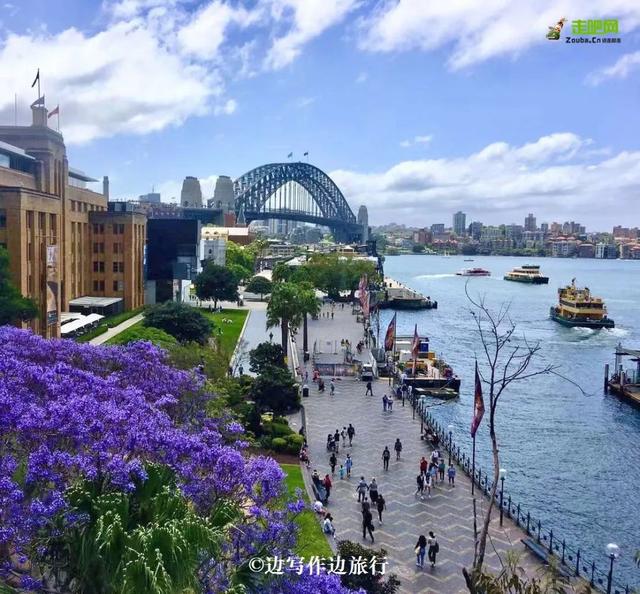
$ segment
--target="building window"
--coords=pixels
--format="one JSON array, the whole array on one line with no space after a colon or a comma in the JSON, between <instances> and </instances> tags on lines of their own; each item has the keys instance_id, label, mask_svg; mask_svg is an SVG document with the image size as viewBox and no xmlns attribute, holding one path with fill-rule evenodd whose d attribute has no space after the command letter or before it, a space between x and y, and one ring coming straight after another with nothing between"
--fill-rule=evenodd
<instances>
[{"instance_id":1,"label":"building window","mask_svg":"<svg viewBox=\"0 0 640 594\"><path fill-rule=\"evenodd\" d=\"M113 283L113 291L118 292L122 292L124 289L124 282L122 281L114 280Z\"/></svg>"},{"instance_id":2,"label":"building window","mask_svg":"<svg viewBox=\"0 0 640 594\"><path fill-rule=\"evenodd\" d=\"M39 213L38 222L39 228L40 230L44 230L46 225L46 213Z\"/></svg>"},{"instance_id":3,"label":"building window","mask_svg":"<svg viewBox=\"0 0 640 594\"><path fill-rule=\"evenodd\" d=\"M97 273L100 272L100 273L104 273L105 269L105 265L104 261L94 261L93 264L93 271Z\"/></svg>"},{"instance_id":4,"label":"building window","mask_svg":"<svg viewBox=\"0 0 640 594\"><path fill-rule=\"evenodd\" d=\"M74 200L70 200L70 207L72 212L74 212L76 211L76 207L75 202Z\"/></svg>"},{"instance_id":5,"label":"building window","mask_svg":"<svg viewBox=\"0 0 640 594\"><path fill-rule=\"evenodd\" d=\"M113 272L116 273L123 273L124 271L124 262L113 262Z\"/></svg>"},{"instance_id":6,"label":"building window","mask_svg":"<svg viewBox=\"0 0 640 594\"><path fill-rule=\"evenodd\" d=\"M6 228L6 210L2 209L0 209L0 228Z\"/></svg>"},{"instance_id":7,"label":"building window","mask_svg":"<svg viewBox=\"0 0 640 594\"><path fill-rule=\"evenodd\" d=\"M119 254L119 243L115 242L113 244L113 253L115 254Z\"/></svg>"}]
</instances>

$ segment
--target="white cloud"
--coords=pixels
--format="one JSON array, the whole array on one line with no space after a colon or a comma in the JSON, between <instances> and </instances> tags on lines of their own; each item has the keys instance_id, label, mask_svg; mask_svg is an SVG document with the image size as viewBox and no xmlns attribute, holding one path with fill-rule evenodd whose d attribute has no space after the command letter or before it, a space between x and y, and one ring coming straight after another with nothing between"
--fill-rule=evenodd
<instances>
[{"instance_id":1,"label":"white cloud","mask_svg":"<svg viewBox=\"0 0 640 594\"><path fill-rule=\"evenodd\" d=\"M407 148L419 144L426 144L430 143L433 138L433 135L418 135L413 137L413 139L406 139L400 142L400 147Z\"/></svg>"},{"instance_id":2,"label":"white cloud","mask_svg":"<svg viewBox=\"0 0 640 594\"><path fill-rule=\"evenodd\" d=\"M316 101L315 97L302 97L298 99L297 99L295 103L295 106L300 109L302 109L307 107L311 105Z\"/></svg>"},{"instance_id":3,"label":"white cloud","mask_svg":"<svg viewBox=\"0 0 640 594\"><path fill-rule=\"evenodd\" d=\"M184 51L201 59L212 59L216 57L230 26L234 24L242 27L246 27L256 22L260 14L260 10L248 11L241 7L233 7L219 0L215 0L193 15L187 24L178 31L178 39Z\"/></svg>"},{"instance_id":4,"label":"white cloud","mask_svg":"<svg viewBox=\"0 0 640 594\"><path fill-rule=\"evenodd\" d=\"M237 107L237 102L233 99L228 99L223 105L217 106L214 110L214 115L231 115L236 111Z\"/></svg>"},{"instance_id":5,"label":"white cloud","mask_svg":"<svg viewBox=\"0 0 640 594\"><path fill-rule=\"evenodd\" d=\"M32 73L40 66L43 92L50 107L59 103L64 136L70 143L78 143L122 133L144 134L182 123L189 116L205 114L224 91L219 76L197 64L186 61L165 47L137 20L130 23L120 22L90 37L72 28L56 35L42 34L35 36L10 34L0 52L0 89L24 89L24 73ZM0 114L11 112L12 102L6 93L0 96Z\"/></svg>"},{"instance_id":6,"label":"white cloud","mask_svg":"<svg viewBox=\"0 0 640 594\"><path fill-rule=\"evenodd\" d=\"M269 7L272 18L277 22L291 22L290 29L283 35L276 38L273 42L264 62L266 68L275 70L285 67L295 60L301 52L305 44L316 38L329 28L341 22L358 4L358 0L263 0L263 4Z\"/></svg>"},{"instance_id":7,"label":"white cloud","mask_svg":"<svg viewBox=\"0 0 640 594\"><path fill-rule=\"evenodd\" d=\"M367 81L368 79L368 74L365 72L364 72L359 73L359 74L355 80L356 83L361 84Z\"/></svg>"},{"instance_id":8,"label":"white cloud","mask_svg":"<svg viewBox=\"0 0 640 594\"><path fill-rule=\"evenodd\" d=\"M596 71L588 75L586 82L591 85L596 86L609 79L625 79L632 71L640 69L640 51L624 54L612 65Z\"/></svg>"},{"instance_id":9,"label":"white cloud","mask_svg":"<svg viewBox=\"0 0 640 594\"><path fill-rule=\"evenodd\" d=\"M514 0L458 0L451 2L430 2L422 0L397 0L383 2L368 16L360 21L360 48L375 52L387 52L413 50L432 51L447 47L450 51L448 62L452 70L461 69L498 56L512 57L534 45L554 43L545 39L548 27L553 25L562 17L573 19L600 19L609 15L615 15L626 33L640 25L640 3L636 0L602 0L596 3L585 3L580 0L536 0L529 2Z\"/></svg>"},{"instance_id":10,"label":"white cloud","mask_svg":"<svg viewBox=\"0 0 640 594\"><path fill-rule=\"evenodd\" d=\"M640 193L640 152L623 152L613 156L595 155L591 148L592 142L571 133L556 133L519 146L496 142L475 153L455 158L402 161L385 171L369 173L341 170L329 173L352 205L367 204L374 223L411 218L417 225L449 220L452 212L461 208L473 217L488 223L519 221L528 212L535 212L540 220L556 220L568 216L575 216L576 209L583 213L584 221L597 229L613 224L626 203L631 208Z\"/></svg>"}]
</instances>

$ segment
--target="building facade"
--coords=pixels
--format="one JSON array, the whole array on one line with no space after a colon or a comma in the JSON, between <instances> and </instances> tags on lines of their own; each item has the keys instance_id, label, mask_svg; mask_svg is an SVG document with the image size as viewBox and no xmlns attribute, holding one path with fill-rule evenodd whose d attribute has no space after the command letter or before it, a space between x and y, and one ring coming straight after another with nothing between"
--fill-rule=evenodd
<instances>
[{"instance_id":1,"label":"building facade","mask_svg":"<svg viewBox=\"0 0 640 594\"><path fill-rule=\"evenodd\" d=\"M466 214L461 211L457 211L453 216L453 230L454 234L458 236L462 236L466 234Z\"/></svg>"},{"instance_id":2,"label":"building facade","mask_svg":"<svg viewBox=\"0 0 640 594\"><path fill-rule=\"evenodd\" d=\"M147 219L143 215L123 217L111 212L108 207L108 178L104 180L102 193L89 190L85 185L95 180L69 167L63 136L47 126L48 115L46 107L40 105L32 108L32 126L0 126L0 219L0 243L8 250L12 279L22 294L33 299L39 308L39 317L27 324L32 330L46 337L60 336L60 313L68 310L70 300L89 295L122 298L129 309L143 304L143 285L134 271L142 271L142 266ZM107 259L116 240L112 238L113 224L117 225L118 242L122 244L122 254L109 260L113 272L113 261L122 262L117 272L107 274Z\"/></svg>"},{"instance_id":3,"label":"building facade","mask_svg":"<svg viewBox=\"0 0 640 594\"><path fill-rule=\"evenodd\" d=\"M537 230L537 228L536 217L531 213L529 213L525 219L524 226L524 230L532 232Z\"/></svg>"}]
</instances>

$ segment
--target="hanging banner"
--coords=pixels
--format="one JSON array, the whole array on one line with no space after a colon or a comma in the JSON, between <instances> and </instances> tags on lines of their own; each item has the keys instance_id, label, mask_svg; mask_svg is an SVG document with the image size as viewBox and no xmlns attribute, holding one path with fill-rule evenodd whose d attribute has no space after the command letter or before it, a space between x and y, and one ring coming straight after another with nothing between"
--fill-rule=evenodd
<instances>
[{"instance_id":1,"label":"hanging banner","mask_svg":"<svg viewBox=\"0 0 640 594\"><path fill-rule=\"evenodd\" d=\"M46 249L46 315L47 325L52 325L58 323L58 294L59 290L58 275L58 245L49 245Z\"/></svg>"}]
</instances>

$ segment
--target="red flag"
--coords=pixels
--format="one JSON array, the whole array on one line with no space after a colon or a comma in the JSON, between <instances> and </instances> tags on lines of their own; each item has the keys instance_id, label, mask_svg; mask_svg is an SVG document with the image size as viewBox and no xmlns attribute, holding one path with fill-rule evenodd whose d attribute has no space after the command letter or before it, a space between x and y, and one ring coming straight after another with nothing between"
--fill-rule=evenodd
<instances>
[{"instance_id":1,"label":"red flag","mask_svg":"<svg viewBox=\"0 0 640 594\"><path fill-rule=\"evenodd\" d=\"M419 346L419 337L417 329L417 324L415 324L413 341L412 342L412 349L411 349L413 361L413 368L412 372L415 377L416 370L417 358Z\"/></svg>"},{"instance_id":2,"label":"red flag","mask_svg":"<svg viewBox=\"0 0 640 594\"><path fill-rule=\"evenodd\" d=\"M59 115L59 105L48 114L48 118L49 118L55 115Z\"/></svg>"},{"instance_id":3,"label":"red flag","mask_svg":"<svg viewBox=\"0 0 640 594\"><path fill-rule=\"evenodd\" d=\"M476 360L475 371L475 383L474 406L474 414L471 426L471 436L474 438L483 417L485 408L482 393L481 381L479 375L477 362Z\"/></svg>"},{"instance_id":4,"label":"red flag","mask_svg":"<svg viewBox=\"0 0 640 594\"><path fill-rule=\"evenodd\" d=\"M396 318L397 314L394 315L388 326L385 337L384 346L386 351L393 351L396 334Z\"/></svg>"}]
</instances>

